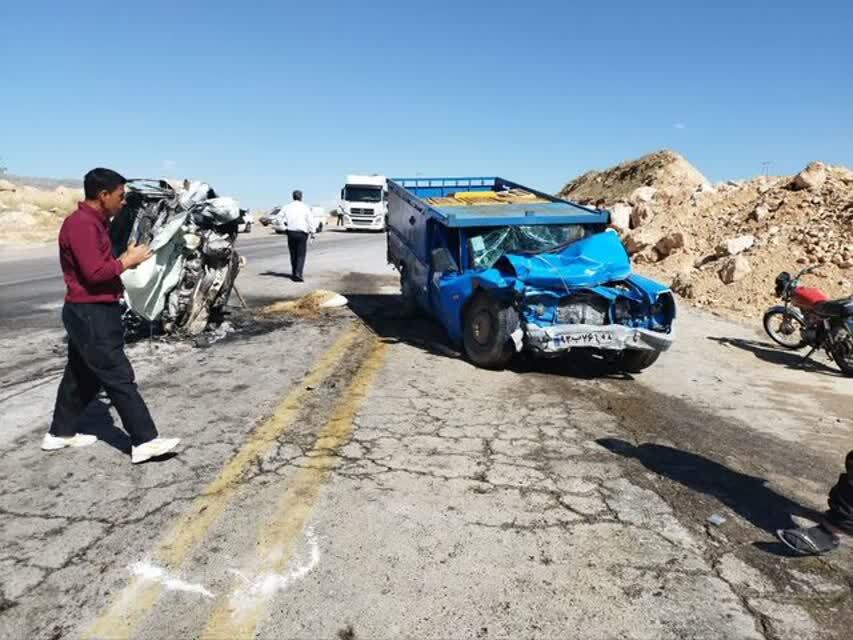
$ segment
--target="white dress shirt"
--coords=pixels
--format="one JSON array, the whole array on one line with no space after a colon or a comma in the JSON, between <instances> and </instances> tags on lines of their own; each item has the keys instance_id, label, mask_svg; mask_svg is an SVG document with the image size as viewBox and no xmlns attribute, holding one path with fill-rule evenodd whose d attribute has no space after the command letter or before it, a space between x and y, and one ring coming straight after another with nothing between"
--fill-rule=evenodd
<instances>
[{"instance_id":1,"label":"white dress shirt","mask_svg":"<svg viewBox=\"0 0 853 640\"><path fill-rule=\"evenodd\" d=\"M288 231L298 231L310 234L313 234L313 227L311 211L309 207L300 201L294 201L284 207L279 214L286 225Z\"/></svg>"}]
</instances>

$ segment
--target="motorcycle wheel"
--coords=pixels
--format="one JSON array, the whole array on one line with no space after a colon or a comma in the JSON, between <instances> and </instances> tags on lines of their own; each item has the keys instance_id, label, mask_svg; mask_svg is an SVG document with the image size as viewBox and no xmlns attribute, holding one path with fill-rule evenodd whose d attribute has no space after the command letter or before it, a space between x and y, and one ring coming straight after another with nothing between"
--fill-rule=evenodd
<instances>
[{"instance_id":1,"label":"motorcycle wheel","mask_svg":"<svg viewBox=\"0 0 853 640\"><path fill-rule=\"evenodd\" d=\"M836 328L833 333L833 341L832 356L844 375L849 376L853 376L853 335L845 328Z\"/></svg>"},{"instance_id":2,"label":"motorcycle wheel","mask_svg":"<svg viewBox=\"0 0 853 640\"><path fill-rule=\"evenodd\" d=\"M787 349L796 350L803 348L807 343L803 336L804 325L800 319L791 313L786 314L783 310L774 309L766 313L763 318L763 325L766 332L772 340L781 346Z\"/></svg>"}]
</instances>

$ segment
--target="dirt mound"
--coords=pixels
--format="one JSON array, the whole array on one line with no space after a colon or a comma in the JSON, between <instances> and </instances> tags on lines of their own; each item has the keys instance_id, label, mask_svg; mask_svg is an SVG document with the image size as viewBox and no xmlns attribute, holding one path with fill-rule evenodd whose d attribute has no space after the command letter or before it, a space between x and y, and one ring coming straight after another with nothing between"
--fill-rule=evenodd
<instances>
[{"instance_id":1,"label":"dirt mound","mask_svg":"<svg viewBox=\"0 0 853 640\"><path fill-rule=\"evenodd\" d=\"M853 171L845 167L813 163L795 177L761 177L746 181L709 185L681 156L665 150L596 174L602 179L590 181L588 174L570 183L561 195L592 194L620 215L613 217L639 270L672 285L675 291L692 303L729 316L759 317L774 302L774 279L780 271L796 272L808 265L820 265L820 269L806 280L836 298L853 294ZM661 164L668 157L672 170Z\"/></svg>"},{"instance_id":2,"label":"dirt mound","mask_svg":"<svg viewBox=\"0 0 853 640\"><path fill-rule=\"evenodd\" d=\"M27 244L51 242L56 238L60 226L67 215L75 209L78 202L84 198L82 190L61 185L54 188L45 189L5 180L0 180L0 244Z\"/></svg>"},{"instance_id":3,"label":"dirt mound","mask_svg":"<svg viewBox=\"0 0 853 640\"><path fill-rule=\"evenodd\" d=\"M263 316L284 315L300 317L312 317L321 315L325 310L342 307L347 304L346 298L334 292L325 290L316 290L299 299L276 302L259 310L259 314Z\"/></svg>"},{"instance_id":4,"label":"dirt mound","mask_svg":"<svg viewBox=\"0 0 853 640\"><path fill-rule=\"evenodd\" d=\"M560 192L558 196L585 204L598 202L603 199L607 203L644 197L635 193L643 187L653 187L658 193L659 201L662 196L672 199L677 199L710 185L704 175L682 156L672 150L662 150L602 171L590 171L566 184Z\"/></svg>"}]
</instances>

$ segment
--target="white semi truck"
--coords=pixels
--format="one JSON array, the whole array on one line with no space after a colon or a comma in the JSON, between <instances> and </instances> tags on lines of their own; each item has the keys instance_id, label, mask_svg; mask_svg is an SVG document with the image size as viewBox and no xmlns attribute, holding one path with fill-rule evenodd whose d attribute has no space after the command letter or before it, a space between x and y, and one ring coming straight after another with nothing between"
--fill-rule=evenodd
<instances>
[{"instance_id":1,"label":"white semi truck","mask_svg":"<svg viewBox=\"0 0 853 640\"><path fill-rule=\"evenodd\" d=\"M344 187L341 191L341 198L338 207L339 213L343 215L345 228L349 230L361 229L381 231L385 229L385 223L387 211L387 181L385 176L375 175L348 175Z\"/></svg>"}]
</instances>

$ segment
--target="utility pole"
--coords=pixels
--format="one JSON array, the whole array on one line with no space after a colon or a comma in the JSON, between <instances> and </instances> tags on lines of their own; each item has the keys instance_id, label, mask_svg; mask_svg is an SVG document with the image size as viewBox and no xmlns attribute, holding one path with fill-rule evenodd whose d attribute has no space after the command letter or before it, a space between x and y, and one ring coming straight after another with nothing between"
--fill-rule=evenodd
<instances>
[{"instance_id":1,"label":"utility pole","mask_svg":"<svg viewBox=\"0 0 853 640\"><path fill-rule=\"evenodd\" d=\"M774 163L771 161L765 161L761 163L762 165L762 173L765 177L769 176L769 167Z\"/></svg>"}]
</instances>

